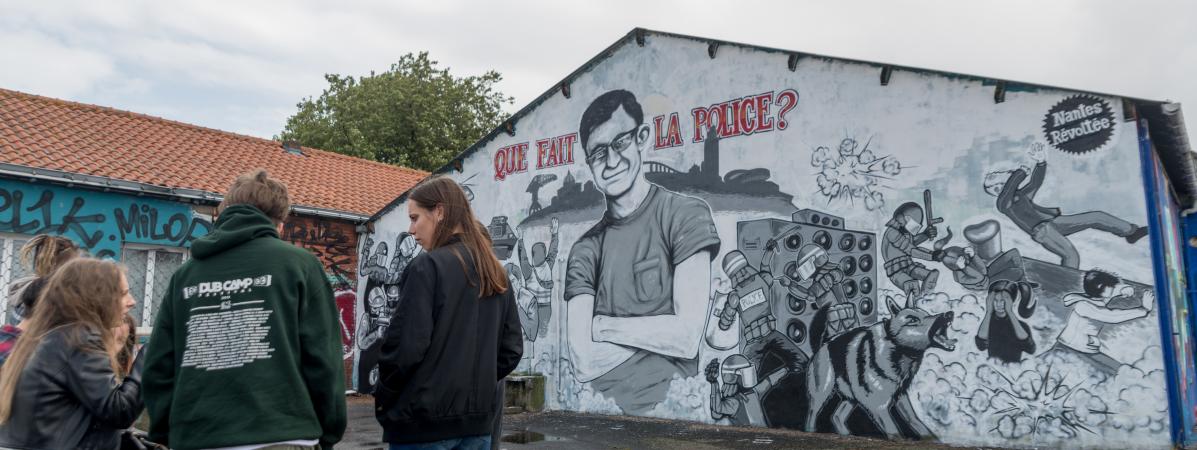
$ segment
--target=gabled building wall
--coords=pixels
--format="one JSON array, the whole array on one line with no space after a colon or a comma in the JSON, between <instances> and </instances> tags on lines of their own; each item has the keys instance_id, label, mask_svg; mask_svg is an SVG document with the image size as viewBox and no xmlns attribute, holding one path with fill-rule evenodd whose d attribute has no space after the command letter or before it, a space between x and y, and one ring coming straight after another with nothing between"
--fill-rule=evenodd
<instances>
[{"instance_id":1,"label":"gabled building wall","mask_svg":"<svg viewBox=\"0 0 1197 450\"><path fill-rule=\"evenodd\" d=\"M513 120L508 133L492 135L462 155L459 168L445 172L467 188L515 288L525 334L525 357L518 370L546 375L552 409L896 437L925 438L966 445L1162 448L1170 446L1168 400L1144 188L1135 118L1119 97L985 82L980 80L647 33L626 38ZM420 249L409 236L404 198L379 214L360 246L358 296L363 300L356 326L358 390L367 393L376 381L377 348L401 293L399 274ZM593 159L597 146L628 148Z\"/></svg>"}]
</instances>

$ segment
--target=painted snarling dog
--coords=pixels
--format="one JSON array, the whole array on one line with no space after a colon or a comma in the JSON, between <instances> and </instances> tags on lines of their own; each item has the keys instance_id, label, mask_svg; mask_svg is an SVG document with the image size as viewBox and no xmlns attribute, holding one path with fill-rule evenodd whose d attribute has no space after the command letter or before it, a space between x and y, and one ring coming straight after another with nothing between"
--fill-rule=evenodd
<instances>
[{"instance_id":1,"label":"painted snarling dog","mask_svg":"<svg viewBox=\"0 0 1197 450\"><path fill-rule=\"evenodd\" d=\"M806 423L806 430L814 431L819 414L837 394L840 400L830 419L839 434L851 434L846 422L854 407L861 409L881 431L891 438L902 437L901 421L918 437L931 438L935 436L915 413L908 397L907 390L922 361L925 351L932 347L953 351L957 340L949 338L947 334L954 317L953 312L932 315L916 307L899 308L892 298L887 298L886 302L891 314L890 318L867 327L857 328L834 337L819 348L812 359L807 376L809 407Z\"/></svg>"}]
</instances>

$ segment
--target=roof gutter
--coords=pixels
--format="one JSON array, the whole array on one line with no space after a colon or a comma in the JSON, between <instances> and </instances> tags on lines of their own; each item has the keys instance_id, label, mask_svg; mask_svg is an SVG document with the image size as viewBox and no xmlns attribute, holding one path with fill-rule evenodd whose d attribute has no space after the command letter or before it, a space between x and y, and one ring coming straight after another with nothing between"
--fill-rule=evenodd
<instances>
[{"instance_id":1,"label":"roof gutter","mask_svg":"<svg viewBox=\"0 0 1197 450\"><path fill-rule=\"evenodd\" d=\"M0 177L33 182L40 181L72 187L79 186L104 192L116 192L177 201L181 199L196 204L217 205L224 199L222 195L202 190L183 188L173 188L98 176L48 169L36 168L20 165L0 162ZM370 219L369 215L309 206L294 205L291 210L298 214L345 220L357 223L363 223Z\"/></svg>"},{"instance_id":2,"label":"roof gutter","mask_svg":"<svg viewBox=\"0 0 1197 450\"><path fill-rule=\"evenodd\" d=\"M360 214L322 208L294 205L292 208L293 212L300 214L347 220L357 223L364 223L370 219L370 215Z\"/></svg>"},{"instance_id":3,"label":"roof gutter","mask_svg":"<svg viewBox=\"0 0 1197 450\"><path fill-rule=\"evenodd\" d=\"M1154 103L1142 102L1136 105L1137 110L1147 121L1150 138L1184 210L1185 215L1197 211L1197 164L1186 131L1181 105L1173 102Z\"/></svg>"}]
</instances>

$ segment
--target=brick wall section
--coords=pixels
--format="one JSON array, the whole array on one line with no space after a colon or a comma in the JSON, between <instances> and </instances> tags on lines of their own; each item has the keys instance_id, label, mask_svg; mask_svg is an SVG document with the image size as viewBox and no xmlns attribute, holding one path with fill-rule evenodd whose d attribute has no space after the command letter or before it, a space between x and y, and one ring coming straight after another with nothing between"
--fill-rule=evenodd
<instances>
[{"instance_id":1,"label":"brick wall section","mask_svg":"<svg viewBox=\"0 0 1197 450\"><path fill-rule=\"evenodd\" d=\"M338 308L341 314L342 326L342 344L346 354L345 363L346 385L348 389L352 385L352 372L353 366L352 355L355 318L356 293L354 289L357 277L357 250L358 236L354 224L350 222L306 216L291 216L283 226L282 239L310 251L320 259L334 288Z\"/></svg>"}]
</instances>

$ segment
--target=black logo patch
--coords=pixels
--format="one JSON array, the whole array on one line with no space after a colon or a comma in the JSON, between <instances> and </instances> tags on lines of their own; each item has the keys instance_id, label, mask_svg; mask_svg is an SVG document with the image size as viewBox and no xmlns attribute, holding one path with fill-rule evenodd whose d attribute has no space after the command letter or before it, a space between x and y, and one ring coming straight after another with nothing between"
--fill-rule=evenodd
<instances>
[{"instance_id":1,"label":"black logo patch","mask_svg":"<svg viewBox=\"0 0 1197 450\"><path fill-rule=\"evenodd\" d=\"M1046 139L1050 145L1063 152L1075 154L1082 154L1099 149L1111 140L1116 122L1111 103L1090 95L1076 95L1064 99L1052 107L1045 116L1043 126Z\"/></svg>"}]
</instances>

